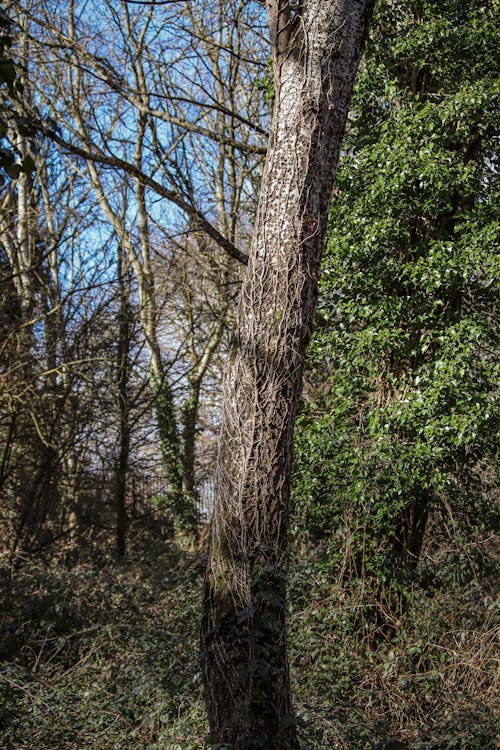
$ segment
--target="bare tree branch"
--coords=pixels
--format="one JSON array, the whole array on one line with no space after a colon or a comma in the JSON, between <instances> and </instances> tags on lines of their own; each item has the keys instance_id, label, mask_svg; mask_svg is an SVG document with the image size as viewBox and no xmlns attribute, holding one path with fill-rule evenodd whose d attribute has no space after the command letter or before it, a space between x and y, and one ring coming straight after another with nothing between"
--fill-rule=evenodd
<instances>
[{"instance_id":1,"label":"bare tree branch","mask_svg":"<svg viewBox=\"0 0 500 750\"><path fill-rule=\"evenodd\" d=\"M248 256L240 251L235 245L218 231L196 207L186 201L182 196L171 189L167 188L157 181L144 173L131 163L116 156L108 156L94 146L89 150L77 146L67 141L51 127L41 121L36 121L36 126L38 130L60 146L68 153L102 165L106 167L117 168L138 179L143 184L151 189L157 194L175 204L191 218L197 226L216 242L228 255L244 265L248 264Z\"/></svg>"}]
</instances>

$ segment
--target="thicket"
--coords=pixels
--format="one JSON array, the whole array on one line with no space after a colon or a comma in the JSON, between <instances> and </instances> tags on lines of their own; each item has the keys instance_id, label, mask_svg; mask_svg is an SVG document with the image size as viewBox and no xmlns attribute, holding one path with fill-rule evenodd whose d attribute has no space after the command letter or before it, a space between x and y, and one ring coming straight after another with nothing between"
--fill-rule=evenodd
<instances>
[{"instance_id":1,"label":"thicket","mask_svg":"<svg viewBox=\"0 0 500 750\"><path fill-rule=\"evenodd\" d=\"M426 537L438 546L435 523L449 528L460 555L460 539L493 528L492 481L498 436L497 275L498 192L497 188L495 38L489 4L453 3L381 4L358 83L344 158L339 173L324 264L316 333L310 350L307 399L299 422L296 459L296 506L311 534L349 536L349 568L355 576L377 583L387 614L397 616L397 609L404 606L406 581L412 581ZM460 60L465 51L471 62L465 69Z\"/></svg>"},{"instance_id":2,"label":"thicket","mask_svg":"<svg viewBox=\"0 0 500 750\"><path fill-rule=\"evenodd\" d=\"M496 112L498 97L493 3L380 3L358 81L331 217L330 236L325 255L316 330L310 350L304 406L298 422L295 462L296 536L311 556L307 577L314 582L306 594L316 600L315 617L301 624L315 645L300 657L312 667L314 691L324 692L333 684L336 701L346 699L346 725L360 710L407 731L415 747L493 747L495 625L498 615L496 596L498 501L495 473L498 444L498 256L495 248L498 231Z\"/></svg>"}]
</instances>

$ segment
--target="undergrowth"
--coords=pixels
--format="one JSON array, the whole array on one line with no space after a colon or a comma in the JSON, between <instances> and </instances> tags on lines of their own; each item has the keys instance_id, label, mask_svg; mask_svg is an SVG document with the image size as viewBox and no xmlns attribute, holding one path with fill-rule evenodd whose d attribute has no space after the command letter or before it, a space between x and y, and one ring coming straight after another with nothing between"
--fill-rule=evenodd
<instances>
[{"instance_id":1,"label":"undergrowth","mask_svg":"<svg viewBox=\"0 0 500 750\"><path fill-rule=\"evenodd\" d=\"M44 558L20 558L0 566L1 608L0 747L12 750L199 750L205 747L207 730L197 652L204 556L176 542L137 538L126 561L118 562L106 549L106 542L78 553L71 551ZM495 705L498 698L498 603L495 599L496 563L492 550L484 574L456 575L457 560L450 554L435 560L431 587L427 570L412 593L412 606L392 635L373 644L370 593L358 583L340 583L320 550L296 546L291 563L289 635L292 682L302 750L362 750L399 747L390 738L413 750L493 750L497 745Z\"/></svg>"},{"instance_id":2,"label":"undergrowth","mask_svg":"<svg viewBox=\"0 0 500 750\"><path fill-rule=\"evenodd\" d=\"M10 750L83 750L90 747L94 750L197 750L203 746L206 729L197 659L202 573L199 556L179 548L173 543L148 540L143 550L135 549L123 563L97 549L65 567L59 557L51 560L22 560L13 576L8 568L2 568L2 670L0 674L0 746Z\"/></svg>"},{"instance_id":3,"label":"undergrowth","mask_svg":"<svg viewBox=\"0 0 500 750\"><path fill-rule=\"evenodd\" d=\"M374 626L374 595L366 581L341 582L333 577L335 572L316 550L315 559L304 565L303 554L293 563L290 589L301 594L291 598L289 634L293 680L296 690L296 705L301 718L302 750L367 750L371 748L408 748L412 750L493 750L499 746L499 676L500 600L496 597L498 568L495 550L485 545L483 549L484 576L461 561L459 576L456 571L457 555L452 549L424 565L411 593L411 606L390 632L378 636ZM432 586L429 582L429 569L433 567Z\"/></svg>"}]
</instances>

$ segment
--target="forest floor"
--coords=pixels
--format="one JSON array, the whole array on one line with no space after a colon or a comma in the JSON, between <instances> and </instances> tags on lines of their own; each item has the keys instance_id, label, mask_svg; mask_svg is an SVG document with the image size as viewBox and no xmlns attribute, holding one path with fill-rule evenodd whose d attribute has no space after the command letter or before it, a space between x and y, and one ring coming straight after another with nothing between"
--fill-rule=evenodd
<instances>
[{"instance_id":1,"label":"forest floor","mask_svg":"<svg viewBox=\"0 0 500 750\"><path fill-rule=\"evenodd\" d=\"M18 557L13 563L0 562L0 747L10 750L198 750L206 747L206 721L197 653L204 556L186 545L149 536L135 539L125 561L117 561L103 542L78 553L69 549L55 556ZM411 750L495 750L498 740L495 708L498 697L498 603L494 598L494 574L439 591L414 593L413 615L407 617L396 636L375 648L363 634L361 593L343 591L325 575L316 560L297 550L291 567L289 634L292 679L302 750L358 750L395 747L385 741L396 736Z\"/></svg>"}]
</instances>

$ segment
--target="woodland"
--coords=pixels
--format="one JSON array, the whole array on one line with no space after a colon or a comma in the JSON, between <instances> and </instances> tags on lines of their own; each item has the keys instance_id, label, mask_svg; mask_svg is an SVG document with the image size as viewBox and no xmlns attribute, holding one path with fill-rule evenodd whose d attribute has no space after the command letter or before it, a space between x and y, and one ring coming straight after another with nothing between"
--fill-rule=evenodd
<instances>
[{"instance_id":1,"label":"woodland","mask_svg":"<svg viewBox=\"0 0 500 750\"><path fill-rule=\"evenodd\" d=\"M0 0L0 748L21 750L494 750L499 746L499 591L498 196L499 0L228 0Z\"/></svg>"}]
</instances>

